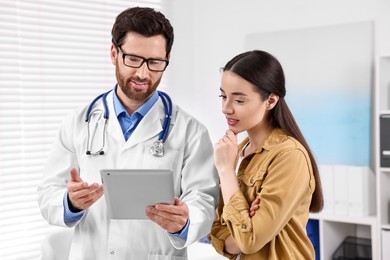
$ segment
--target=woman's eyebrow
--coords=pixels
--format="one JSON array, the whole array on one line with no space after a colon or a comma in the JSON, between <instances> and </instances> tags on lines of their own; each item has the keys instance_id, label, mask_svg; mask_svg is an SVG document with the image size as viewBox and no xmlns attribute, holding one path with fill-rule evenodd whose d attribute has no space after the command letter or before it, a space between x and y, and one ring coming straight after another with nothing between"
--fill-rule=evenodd
<instances>
[{"instance_id":1,"label":"woman's eyebrow","mask_svg":"<svg viewBox=\"0 0 390 260\"><path fill-rule=\"evenodd\" d=\"M231 95L240 96L247 96L247 94L240 92L234 92L230 94L233 94Z\"/></svg>"},{"instance_id":2,"label":"woman's eyebrow","mask_svg":"<svg viewBox=\"0 0 390 260\"><path fill-rule=\"evenodd\" d=\"M247 94L240 92L232 92L231 95L240 96L249 96ZM221 88L220 87L220 91L224 93L226 92Z\"/></svg>"}]
</instances>

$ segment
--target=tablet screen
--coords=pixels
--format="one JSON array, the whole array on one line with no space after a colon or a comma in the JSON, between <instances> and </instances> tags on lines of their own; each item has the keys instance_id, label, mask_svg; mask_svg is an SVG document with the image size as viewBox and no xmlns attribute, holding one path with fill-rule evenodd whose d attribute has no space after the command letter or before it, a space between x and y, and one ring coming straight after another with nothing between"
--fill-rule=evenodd
<instances>
[{"instance_id":1,"label":"tablet screen","mask_svg":"<svg viewBox=\"0 0 390 260\"><path fill-rule=\"evenodd\" d=\"M109 216L114 219L147 219L145 212L147 207L153 205L161 203L173 204L174 202L173 174L172 170L150 169L104 169L100 171L103 185L105 198Z\"/></svg>"}]
</instances>

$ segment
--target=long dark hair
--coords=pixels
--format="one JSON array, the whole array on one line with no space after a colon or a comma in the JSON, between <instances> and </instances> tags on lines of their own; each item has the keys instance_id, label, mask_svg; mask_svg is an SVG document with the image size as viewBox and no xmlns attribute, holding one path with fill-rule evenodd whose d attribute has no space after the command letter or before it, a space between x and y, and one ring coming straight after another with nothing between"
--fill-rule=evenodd
<instances>
[{"instance_id":1,"label":"long dark hair","mask_svg":"<svg viewBox=\"0 0 390 260\"><path fill-rule=\"evenodd\" d=\"M128 32L132 31L140 34L144 36L149 37L159 35L163 35L166 40L166 57L170 54L174 39L174 35L173 28L168 19L160 12L148 7L132 7L134 8L129 8L123 11L117 16L111 32L112 36L112 42L116 47L120 47L123 43L124 38Z\"/></svg>"},{"instance_id":2,"label":"long dark hair","mask_svg":"<svg viewBox=\"0 0 390 260\"><path fill-rule=\"evenodd\" d=\"M258 50L254 50L239 54L229 61L223 69L223 71L229 71L233 72L254 85L259 93L263 101L267 100L270 94L274 94L279 96L279 100L275 107L271 110L269 119L271 124L274 128L281 128L287 135L291 136L300 142L304 146L307 151L311 161L316 186L312 198L310 206L310 212L318 212L322 210L324 204L321 183L317 164L312 152L297 124L284 98L286 94L285 81L284 73L281 65L277 59L272 55L264 51Z\"/></svg>"}]
</instances>

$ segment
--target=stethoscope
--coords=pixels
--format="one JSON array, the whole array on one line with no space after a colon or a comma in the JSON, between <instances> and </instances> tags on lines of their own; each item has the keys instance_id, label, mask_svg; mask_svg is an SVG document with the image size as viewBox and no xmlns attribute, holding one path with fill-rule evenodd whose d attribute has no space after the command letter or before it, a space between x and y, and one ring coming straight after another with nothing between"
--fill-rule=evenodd
<instances>
[{"instance_id":1,"label":"stethoscope","mask_svg":"<svg viewBox=\"0 0 390 260\"><path fill-rule=\"evenodd\" d=\"M85 120L88 124L87 147L86 155L97 155L104 155L104 151L106 135L106 127L109 116L109 112L107 104L107 96L112 90L112 89L107 92L101 94L94 99L91 103L87 109L86 113ZM172 113L172 103L171 99L167 93L161 91L158 91L158 94L162 101L164 106L164 110L165 116L162 127L164 129L160 132L159 137L153 144L150 149L150 153L154 156L158 157L162 157L165 151L164 149L164 145L168 135ZM90 151L92 150L93 137L95 136L95 132L97 128L97 122L96 124L94 132L91 139L90 129L90 125L91 113L93 108L95 104L101 97L104 109L103 118L104 118L103 139L103 143L101 149L94 152Z\"/></svg>"}]
</instances>

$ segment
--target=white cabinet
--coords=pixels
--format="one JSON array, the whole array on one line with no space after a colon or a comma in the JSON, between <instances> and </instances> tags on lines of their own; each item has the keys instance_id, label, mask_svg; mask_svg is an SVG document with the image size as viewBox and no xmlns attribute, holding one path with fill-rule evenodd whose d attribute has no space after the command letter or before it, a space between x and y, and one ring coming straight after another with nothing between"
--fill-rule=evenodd
<instances>
[{"instance_id":1,"label":"white cabinet","mask_svg":"<svg viewBox=\"0 0 390 260\"><path fill-rule=\"evenodd\" d=\"M381 235L382 243L382 259L390 259L390 246L389 248L390 242L390 230L388 230L382 229L382 237Z\"/></svg>"},{"instance_id":2,"label":"white cabinet","mask_svg":"<svg viewBox=\"0 0 390 260\"><path fill-rule=\"evenodd\" d=\"M350 236L364 238L371 238L372 253L372 259L379 259L379 252L377 234L377 220L376 216L359 217L343 216L339 216L320 213L321 214L312 214L311 219L319 219L319 225L320 255L319 259L324 260L332 260L332 255L347 236Z\"/></svg>"},{"instance_id":3,"label":"white cabinet","mask_svg":"<svg viewBox=\"0 0 390 260\"><path fill-rule=\"evenodd\" d=\"M347 236L371 239L371 253L372 259L379 259L377 231L377 217L375 213L375 202L376 200L375 183L376 176L372 170L367 166L335 165L319 165L319 167L325 203L323 211L319 214L311 214L310 218L319 220L319 239L320 243L319 248L320 252L316 259L327 260L331 260L333 254Z\"/></svg>"},{"instance_id":4,"label":"white cabinet","mask_svg":"<svg viewBox=\"0 0 390 260\"><path fill-rule=\"evenodd\" d=\"M376 170L377 192L377 213L379 226L378 231L381 250L381 259L386 260L389 256L382 255L388 253L388 248L390 244L390 241L384 241L390 239L389 233L390 227L390 54L388 55L383 55L378 57L376 64L375 100L375 121L375 160Z\"/></svg>"}]
</instances>

